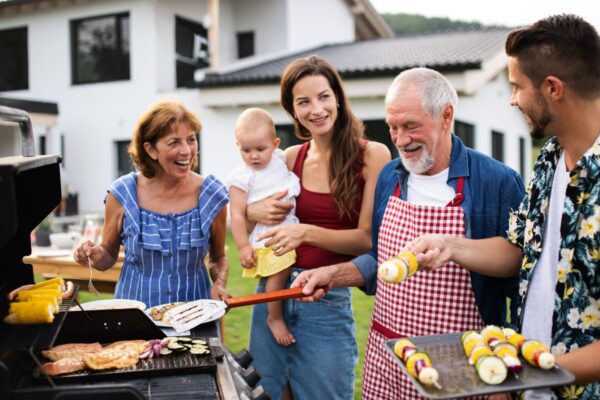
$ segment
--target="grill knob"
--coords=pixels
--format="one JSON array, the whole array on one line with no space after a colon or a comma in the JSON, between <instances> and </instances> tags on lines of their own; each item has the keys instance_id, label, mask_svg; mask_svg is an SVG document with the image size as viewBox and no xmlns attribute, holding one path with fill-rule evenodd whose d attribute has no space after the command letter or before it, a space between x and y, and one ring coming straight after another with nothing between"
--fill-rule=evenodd
<instances>
[{"instance_id":1,"label":"grill knob","mask_svg":"<svg viewBox=\"0 0 600 400\"><path fill-rule=\"evenodd\" d=\"M249 351L247 349L243 349L235 355L234 358L238 365L245 369L250 365L253 360L253 358Z\"/></svg>"},{"instance_id":2,"label":"grill knob","mask_svg":"<svg viewBox=\"0 0 600 400\"><path fill-rule=\"evenodd\" d=\"M256 371L254 367L255 366L251 366L244 371L240 371L241 376L248 386L252 388L256 386L257 382L260 380L260 376Z\"/></svg>"}]
</instances>

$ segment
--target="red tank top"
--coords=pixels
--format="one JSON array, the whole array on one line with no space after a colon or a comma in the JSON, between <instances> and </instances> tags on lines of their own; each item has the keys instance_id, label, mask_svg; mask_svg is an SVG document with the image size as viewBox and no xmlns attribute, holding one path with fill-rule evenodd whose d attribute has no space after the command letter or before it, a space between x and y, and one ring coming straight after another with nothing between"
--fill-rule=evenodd
<instances>
[{"instance_id":1,"label":"red tank top","mask_svg":"<svg viewBox=\"0 0 600 400\"><path fill-rule=\"evenodd\" d=\"M301 223L309 224L329 229L353 229L358 226L359 214L362 201L362 195L365 181L361 170L357 175L360 195L355 205L356 212L351 216L340 217L335 206L331 193L321 193L308 190L302 185L302 170L306 155L310 146L310 142L306 142L300 147L294 166L293 171L300 179L301 190L299 195L296 199L296 215ZM302 244L296 249L297 257L296 264L297 268L309 269L350 261L354 256L340 254L307 244Z\"/></svg>"}]
</instances>

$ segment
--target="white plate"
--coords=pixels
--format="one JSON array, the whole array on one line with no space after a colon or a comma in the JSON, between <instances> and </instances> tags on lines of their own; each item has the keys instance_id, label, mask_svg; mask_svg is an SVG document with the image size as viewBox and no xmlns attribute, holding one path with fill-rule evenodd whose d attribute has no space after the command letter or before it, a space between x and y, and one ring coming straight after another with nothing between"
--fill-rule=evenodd
<instances>
[{"instance_id":1,"label":"white plate","mask_svg":"<svg viewBox=\"0 0 600 400\"><path fill-rule=\"evenodd\" d=\"M81 304L82 308L87 311L92 310L111 310L118 309L137 308L141 310L146 310L146 304L140 301L127 299L107 299L101 300L93 301ZM73 306L69 311L80 311L79 306Z\"/></svg>"},{"instance_id":2,"label":"white plate","mask_svg":"<svg viewBox=\"0 0 600 400\"><path fill-rule=\"evenodd\" d=\"M169 309L181 304L183 304L186 302L176 302L174 303L169 303L149 308L145 312L154 323L158 326L163 327L167 327L171 328L172 326L169 321L164 319L160 320L156 320L152 318L151 313L153 309L167 308L168 307ZM203 323L210 322L216 320L220 318L225 314L226 310L222 310L222 311L214 315L209 319L208 319ZM219 301L206 299L206 303L222 303Z\"/></svg>"}]
</instances>

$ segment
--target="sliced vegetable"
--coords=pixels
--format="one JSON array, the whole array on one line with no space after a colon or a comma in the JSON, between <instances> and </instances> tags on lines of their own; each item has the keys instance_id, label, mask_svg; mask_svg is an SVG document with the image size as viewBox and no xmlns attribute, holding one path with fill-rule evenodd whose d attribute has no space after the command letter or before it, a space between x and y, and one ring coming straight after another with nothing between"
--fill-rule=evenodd
<instances>
[{"instance_id":1,"label":"sliced vegetable","mask_svg":"<svg viewBox=\"0 0 600 400\"><path fill-rule=\"evenodd\" d=\"M508 370L504 362L498 357L491 355L487 355L479 358L475 366L478 375L482 382L492 385L497 385L501 383L506 379Z\"/></svg>"}]
</instances>

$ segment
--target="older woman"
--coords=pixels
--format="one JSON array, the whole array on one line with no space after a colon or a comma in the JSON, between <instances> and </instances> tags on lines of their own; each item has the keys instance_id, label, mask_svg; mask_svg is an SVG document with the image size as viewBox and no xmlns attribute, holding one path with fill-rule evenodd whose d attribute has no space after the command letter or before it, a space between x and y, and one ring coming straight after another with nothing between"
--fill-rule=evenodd
<instances>
[{"instance_id":1,"label":"older woman","mask_svg":"<svg viewBox=\"0 0 600 400\"><path fill-rule=\"evenodd\" d=\"M74 252L75 262L104 271L115 264L121 242L125 247L125 259L114 297L139 300L151 307L160 304L205 298L224 298L228 296L225 288L229 269L224 248L228 195L224 185L211 175L204 177L192 172L197 162L198 147L197 136L201 126L196 117L180 103L167 101L155 104L141 117L135 129L129 152L139 172L133 172L119 178L109 187L105 202L105 223L102 234L102 242L98 245L86 240ZM205 254L209 254L210 277L204 264Z\"/></svg>"}]
</instances>

